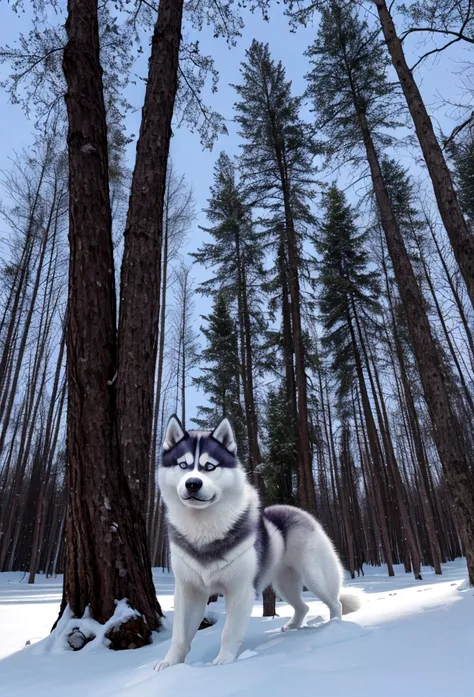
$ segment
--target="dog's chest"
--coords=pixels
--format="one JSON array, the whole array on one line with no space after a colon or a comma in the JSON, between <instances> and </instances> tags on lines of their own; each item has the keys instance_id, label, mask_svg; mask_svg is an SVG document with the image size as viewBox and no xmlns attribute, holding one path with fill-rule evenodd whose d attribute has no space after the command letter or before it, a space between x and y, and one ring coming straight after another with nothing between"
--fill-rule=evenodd
<instances>
[{"instance_id":1,"label":"dog's chest","mask_svg":"<svg viewBox=\"0 0 474 697\"><path fill-rule=\"evenodd\" d=\"M253 539L248 539L230 550L226 550L222 556L208 557L204 559L189 553L178 545L171 543L172 563L174 574L185 582L205 587L211 592L224 592L227 587L239 578L251 579L256 570L257 560Z\"/></svg>"}]
</instances>

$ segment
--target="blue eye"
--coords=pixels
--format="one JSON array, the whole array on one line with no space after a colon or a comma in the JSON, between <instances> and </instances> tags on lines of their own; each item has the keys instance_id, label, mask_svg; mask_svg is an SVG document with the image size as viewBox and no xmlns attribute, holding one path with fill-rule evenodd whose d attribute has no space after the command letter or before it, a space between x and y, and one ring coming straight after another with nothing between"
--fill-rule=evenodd
<instances>
[{"instance_id":1,"label":"blue eye","mask_svg":"<svg viewBox=\"0 0 474 697\"><path fill-rule=\"evenodd\" d=\"M207 463L204 467L203 469L208 472L212 471L216 469L216 465L210 464L212 463Z\"/></svg>"},{"instance_id":2,"label":"blue eye","mask_svg":"<svg viewBox=\"0 0 474 697\"><path fill-rule=\"evenodd\" d=\"M184 461L179 463L179 467L182 469L187 469L188 467L187 463Z\"/></svg>"}]
</instances>

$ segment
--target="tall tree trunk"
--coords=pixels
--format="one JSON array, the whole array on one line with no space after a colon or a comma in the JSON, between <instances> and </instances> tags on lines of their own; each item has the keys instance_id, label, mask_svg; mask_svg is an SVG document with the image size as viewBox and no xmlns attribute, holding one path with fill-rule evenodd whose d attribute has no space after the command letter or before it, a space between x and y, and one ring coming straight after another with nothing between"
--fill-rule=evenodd
<instances>
[{"instance_id":1,"label":"tall tree trunk","mask_svg":"<svg viewBox=\"0 0 474 697\"><path fill-rule=\"evenodd\" d=\"M472 305L474 306L474 236L470 230L463 215L455 190L450 172L435 134L432 122L429 116L417 85L406 61L401 42L397 34L395 26L385 0L371 0L376 5L385 40L409 108L423 155L429 172L441 217L451 243L455 257L465 282Z\"/></svg>"},{"instance_id":2,"label":"tall tree trunk","mask_svg":"<svg viewBox=\"0 0 474 697\"><path fill-rule=\"evenodd\" d=\"M159 310L159 341L153 411L153 419L152 436L150 448L150 474L149 485L148 532L150 549L155 547L157 532L157 513L159 509L159 498L155 501L157 492L155 490L157 451L161 444L157 444L160 410L162 402L162 389L165 346L168 278L169 248L169 225L168 212L169 204L167 204L164 218L162 268L161 281L161 298ZM151 556L152 563L156 555L156 548L155 554ZM167 196L169 197L169 190Z\"/></svg>"},{"instance_id":3,"label":"tall tree trunk","mask_svg":"<svg viewBox=\"0 0 474 697\"><path fill-rule=\"evenodd\" d=\"M367 432L369 450L372 461L372 475L374 487L374 497L379 519L380 532L382 545L389 576L394 576L393 561L388 528L387 501L384 501L382 496L383 462L381 457L380 444L367 390L360 353L358 347L352 318L348 316L348 325L350 332L362 405Z\"/></svg>"},{"instance_id":4,"label":"tall tree trunk","mask_svg":"<svg viewBox=\"0 0 474 697\"><path fill-rule=\"evenodd\" d=\"M293 220L289 211L289 192L284 195L288 199L286 209L286 225L288 253L289 286L291 301L291 310L295 359L295 376L297 399L297 424L299 435L299 454L300 458L299 467L301 471L300 484L300 497L301 505L311 513L316 514L316 501L312 463L312 454L310 442L308 407L306 366L301 319L301 298L299 280L299 258Z\"/></svg>"},{"instance_id":5,"label":"tall tree trunk","mask_svg":"<svg viewBox=\"0 0 474 697\"><path fill-rule=\"evenodd\" d=\"M172 119L178 79L178 60L181 32L183 0L160 0L157 20L154 30L146 91L136 155L125 233L124 254L121 273L117 389L117 400L119 439L123 468L128 478L134 504L142 511L146 511L149 458L152 429L154 384L158 336L163 216L164 198ZM144 519L140 524L142 535L146 535Z\"/></svg>"},{"instance_id":6,"label":"tall tree trunk","mask_svg":"<svg viewBox=\"0 0 474 697\"><path fill-rule=\"evenodd\" d=\"M300 482L302 475L298 465L299 441L299 432L297 426L297 415L296 392L293 357L293 342L290 307L288 292L285 248L282 240L279 245L278 258L281 286L282 326L283 330L282 334L283 352L285 371L285 386L288 418L294 438L294 457L289 465L292 471L296 473L298 482L298 491L304 484ZM302 501L298 502L302 505Z\"/></svg>"},{"instance_id":7,"label":"tall tree trunk","mask_svg":"<svg viewBox=\"0 0 474 697\"><path fill-rule=\"evenodd\" d=\"M63 598L61 614L68 604L75 617L82 617L87 607L94 620L104 623L114 614L116 601L126 597L130 604L142 616L124 623L109 635L114 648L142 645L151 641L151 630L159 628L161 612L154 589L146 546L143 542L129 487L121 466L116 427L115 395L113 384L116 373L116 318L113 251L108 176L107 134L99 49L97 0L69 0L66 26L68 42L64 51L63 66L67 84L66 102L68 119L69 185L69 236L70 252L67 342L68 409L67 422L67 486L69 494L66 528L67 543Z\"/></svg>"},{"instance_id":8,"label":"tall tree trunk","mask_svg":"<svg viewBox=\"0 0 474 697\"><path fill-rule=\"evenodd\" d=\"M414 574L416 580L422 580L421 571L421 559L420 552L410 517L404 488L398 462L395 453L390 430L390 426L385 404L382 387L373 355L364 345L364 354L365 358L380 429L385 450L391 483L394 490L398 509L402 525L402 531L408 547ZM372 373L375 379L375 385L372 377ZM360 327L358 322L359 332Z\"/></svg>"},{"instance_id":9,"label":"tall tree trunk","mask_svg":"<svg viewBox=\"0 0 474 697\"><path fill-rule=\"evenodd\" d=\"M261 456L258 438L258 417L255 404L254 383L254 370L252 336L249 304L248 299L247 276L245 265L242 260L242 255L239 223L235 224L234 233L238 289L237 296L239 320L239 331L241 347L242 380L244 397L246 424L247 429L249 456L249 471L254 485L258 487L263 484L256 469L261 460Z\"/></svg>"},{"instance_id":10,"label":"tall tree trunk","mask_svg":"<svg viewBox=\"0 0 474 697\"><path fill-rule=\"evenodd\" d=\"M472 474L466 456L458 421L450 401L444 365L433 337L425 309L424 299L417 283L398 223L394 215L365 113L359 101L354 99L363 136L375 194L380 211L382 227L384 231L400 295L406 314L408 327L416 358L425 397L433 426L433 435L450 491L466 556L470 583L474 586L474 487Z\"/></svg>"},{"instance_id":11,"label":"tall tree trunk","mask_svg":"<svg viewBox=\"0 0 474 697\"><path fill-rule=\"evenodd\" d=\"M392 331L395 347L395 351L402 384L404 401L406 408L411 436L413 441L415 459L421 478L421 495L433 564L436 574L442 574L441 557L432 499L430 495L431 489L428 474L428 465L425 455L421 430L412 390L406 367L404 351L400 340L395 316L388 272L384 256L385 248L382 246L382 263L391 321Z\"/></svg>"}]
</instances>

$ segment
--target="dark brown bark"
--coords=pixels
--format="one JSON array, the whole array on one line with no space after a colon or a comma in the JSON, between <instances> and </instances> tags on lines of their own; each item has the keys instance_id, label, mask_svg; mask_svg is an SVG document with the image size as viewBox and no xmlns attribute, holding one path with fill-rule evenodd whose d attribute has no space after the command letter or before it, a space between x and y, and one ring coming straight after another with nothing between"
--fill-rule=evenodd
<instances>
[{"instance_id":1,"label":"dark brown bark","mask_svg":"<svg viewBox=\"0 0 474 697\"><path fill-rule=\"evenodd\" d=\"M351 494L350 487L350 470L352 466L349 445L349 440L348 425L343 423L341 441L341 457L340 461L341 471L340 498L343 523L346 541L348 566L352 578L355 578L355 569L356 571L354 548L354 522L351 515L351 509L350 498Z\"/></svg>"},{"instance_id":2,"label":"dark brown bark","mask_svg":"<svg viewBox=\"0 0 474 697\"><path fill-rule=\"evenodd\" d=\"M459 424L450 401L448 385L442 360L432 334L425 308L425 302L419 287L396 219L393 212L366 117L360 103L354 100L363 136L375 194L381 216L381 220L399 291L406 315L408 327L416 358L425 397L433 427L433 435L449 488L466 556L470 583L474 585L474 484L463 446Z\"/></svg>"},{"instance_id":3,"label":"dark brown bark","mask_svg":"<svg viewBox=\"0 0 474 697\"><path fill-rule=\"evenodd\" d=\"M463 215L453 184L452 177L435 134L432 122L429 116L417 85L405 59L403 48L385 0L372 0L376 6L386 43L409 108L423 155L429 172L441 217L451 243L455 257L465 282L472 305L474 306L474 236L470 230Z\"/></svg>"},{"instance_id":4,"label":"dark brown bark","mask_svg":"<svg viewBox=\"0 0 474 697\"><path fill-rule=\"evenodd\" d=\"M154 384L158 338L158 320L160 301L160 284L164 197L172 119L178 79L178 58L181 35L183 0L161 0L153 36L146 91L136 155L125 233L124 254L121 273L117 389L117 400L119 439L124 470L128 479L135 507L146 511L149 458L152 429ZM140 523L145 537L145 521Z\"/></svg>"},{"instance_id":5,"label":"dark brown bark","mask_svg":"<svg viewBox=\"0 0 474 697\"><path fill-rule=\"evenodd\" d=\"M276 596L273 588L270 586L264 590L262 595L263 601L263 617L276 617Z\"/></svg>"},{"instance_id":6,"label":"dark brown bark","mask_svg":"<svg viewBox=\"0 0 474 697\"><path fill-rule=\"evenodd\" d=\"M272 142L283 202L283 211L285 223L284 235L282 241L284 252L282 257L286 263L284 282L291 299L289 310L291 316L292 348L294 355L294 373L296 396L296 423L298 434L298 492L300 506L316 515L316 500L312 462L312 451L309 430L306 365L303 338L301 315L301 298L299 276L300 259L291 200L291 183L285 158L284 139L276 122L274 108L271 103L267 85L265 83L267 108L272 130Z\"/></svg>"},{"instance_id":7,"label":"dark brown bark","mask_svg":"<svg viewBox=\"0 0 474 697\"><path fill-rule=\"evenodd\" d=\"M143 616L130 633L125 622L115 639L117 647L123 648L121 636L134 645L139 631L144 642L151 641L151 630L159 628L161 611L156 598L145 541L142 537L127 480L122 470L117 436L114 383L116 372L116 318L111 218L108 179L107 137L98 33L97 0L69 0L66 26L68 42L64 52L63 65L67 86L69 177L69 234L70 252L67 342L68 411L67 426L67 480L69 496L66 529L67 545L62 612L68 603L75 616L82 617L87 606L92 617L102 623L114 615L116 599L128 598L130 605Z\"/></svg>"}]
</instances>

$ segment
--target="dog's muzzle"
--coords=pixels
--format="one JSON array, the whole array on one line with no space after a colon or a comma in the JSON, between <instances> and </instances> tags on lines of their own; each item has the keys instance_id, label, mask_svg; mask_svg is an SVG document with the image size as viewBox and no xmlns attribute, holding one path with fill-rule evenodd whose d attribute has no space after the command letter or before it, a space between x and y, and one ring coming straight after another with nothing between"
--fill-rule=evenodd
<instances>
[{"instance_id":1,"label":"dog's muzzle","mask_svg":"<svg viewBox=\"0 0 474 697\"><path fill-rule=\"evenodd\" d=\"M189 492L194 494L202 488L203 484L202 480L196 477L193 477L188 479L185 483L185 487Z\"/></svg>"}]
</instances>

